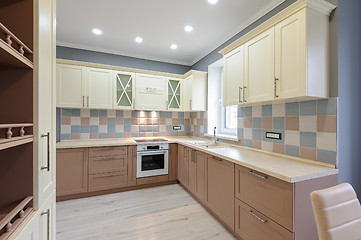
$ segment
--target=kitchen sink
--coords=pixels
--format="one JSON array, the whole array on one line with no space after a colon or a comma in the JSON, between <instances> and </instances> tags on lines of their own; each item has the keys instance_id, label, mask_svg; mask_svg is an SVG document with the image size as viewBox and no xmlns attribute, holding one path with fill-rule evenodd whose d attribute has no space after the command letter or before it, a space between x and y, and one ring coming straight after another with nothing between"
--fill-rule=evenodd
<instances>
[{"instance_id":1,"label":"kitchen sink","mask_svg":"<svg viewBox=\"0 0 361 240\"><path fill-rule=\"evenodd\" d=\"M216 142L217 143L211 142L199 142L194 144L196 145L203 148L224 148L228 146L222 143Z\"/></svg>"}]
</instances>

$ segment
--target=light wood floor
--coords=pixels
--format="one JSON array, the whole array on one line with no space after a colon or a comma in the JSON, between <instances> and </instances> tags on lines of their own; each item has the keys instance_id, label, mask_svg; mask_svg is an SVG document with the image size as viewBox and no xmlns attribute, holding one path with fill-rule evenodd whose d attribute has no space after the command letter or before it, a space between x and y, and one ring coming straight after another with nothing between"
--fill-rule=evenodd
<instances>
[{"instance_id":1,"label":"light wood floor","mask_svg":"<svg viewBox=\"0 0 361 240\"><path fill-rule=\"evenodd\" d=\"M193 239L200 240L221 240L236 239L219 223L195 200L178 184L172 185L164 186L132 191L87 198L60 202L57 203L57 240L116 240L179 240Z\"/></svg>"}]
</instances>

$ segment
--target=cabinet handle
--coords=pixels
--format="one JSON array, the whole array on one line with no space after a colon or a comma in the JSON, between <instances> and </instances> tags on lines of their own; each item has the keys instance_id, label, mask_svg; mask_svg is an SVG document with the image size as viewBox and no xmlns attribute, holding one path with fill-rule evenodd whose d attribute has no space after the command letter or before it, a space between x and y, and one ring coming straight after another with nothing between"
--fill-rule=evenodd
<instances>
[{"instance_id":1,"label":"cabinet handle","mask_svg":"<svg viewBox=\"0 0 361 240\"><path fill-rule=\"evenodd\" d=\"M108 147L103 147L102 150L108 150Z\"/></svg>"},{"instance_id":2,"label":"cabinet handle","mask_svg":"<svg viewBox=\"0 0 361 240\"><path fill-rule=\"evenodd\" d=\"M267 223L267 220L265 220L261 218L254 213L252 212L254 211L250 210L249 213L258 220L262 222L263 223Z\"/></svg>"},{"instance_id":3,"label":"cabinet handle","mask_svg":"<svg viewBox=\"0 0 361 240\"><path fill-rule=\"evenodd\" d=\"M192 110L192 100L188 100L190 101L190 110Z\"/></svg>"},{"instance_id":4,"label":"cabinet handle","mask_svg":"<svg viewBox=\"0 0 361 240\"><path fill-rule=\"evenodd\" d=\"M50 209L46 210L48 211L41 212L41 216L46 215L47 215L47 240L50 240Z\"/></svg>"},{"instance_id":5,"label":"cabinet handle","mask_svg":"<svg viewBox=\"0 0 361 240\"><path fill-rule=\"evenodd\" d=\"M239 95L239 103L240 103L244 102L242 100L242 89L243 89L240 85L239 88L239 93L238 91Z\"/></svg>"},{"instance_id":6,"label":"cabinet handle","mask_svg":"<svg viewBox=\"0 0 361 240\"><path fill-rule=\"evenodd\" d=\"M245 93L246 89L246 86L244 86L243 89L243 101L245 104L246 100L246 91Z\"/></svg>"},{"instance_id":7,"label":"cabinet handle","mask_svg":"<svg viewBox=\"0 0 361 240\"><path fill-rule=\"evenodd\" d=\"M191 155L191 161L193 162L197 162L195 160L195 156L194 155L196 151L194 150L192 150Z\"/></svg>"},{"instance_id":8,"label":"cabinet handle","mask_svg":"<svg viewBox=\"0 0 361 240\"><path fill-rule=\"evenodd\" d=\"M156 178L148 178L147 181L156 181L158 179Z\"/></svg>"},{"instance_id":9,"label":"cabinet handle","mask_svg":"<svg viewBox=\"0 0 361 240\"><path fill-rule=\"evenodd\" d=\"M87 107L89 107L89 96L87 96Z\"/></svg>"},{"instance_id":10,"label":"cabinet handle","mask_svg":"<svg viewBox=\"0 0 361 240\"><path fill-rule=\"evenodd\" d=\"M277 94L277 87L279 79L275 77L274 82L274 97L277 98L280 96Z\"/></svg>"},{"instance_id":11,"label":"cabinet handle","mask_svg":"<svg viewBox=\"0 0 361 240\"><path fill-rule=\"evenodd\" d=\"M249 174L250 174L262 179L265 180L267 179L267 176L263 176L254 172L251 170L250 169Z\"/></svg>"},{"instance_id":12,"label":"cabinet handle","mask_svg":"<svg viewBox=\"0 0 361 240\"><path fill-rule=\"evenodd\" d=\"M85 107L85 96L82 96L82 107Z\"/></svg>"},{"instance_id":13,"label":"cabinet handle","mask_svg":"<svg viewBox=\"0 0 361 240\"><path fill-rule=\"evenodd\" d=\"M223 161L223 159L212 156L212 159L222 162L220 161Z\"/></svg>"},{"instance_id":14,"label":"cabinet handle","mask_svg":"<svg viewBox=\"0 0 361 240\"><path fill-rule=\"evenodd\" d=\"M100 176L105 177L110 177L118 175L116 173L112 173L110 174L103 174Z\"/></svg>"},{"instance_id":15,"label":"cabinet handle","mask_svg":"<svg viewBox=\"0 0 361 240\"><path fill-rule=\"evenodd\" d=\"M46 137L47 139L47 166L43 166L42 165L41 170L45 170L50 171L50 132L46 133L48 134L42 134L41 137L42 138Z\"/></svg>"}]
</instances>

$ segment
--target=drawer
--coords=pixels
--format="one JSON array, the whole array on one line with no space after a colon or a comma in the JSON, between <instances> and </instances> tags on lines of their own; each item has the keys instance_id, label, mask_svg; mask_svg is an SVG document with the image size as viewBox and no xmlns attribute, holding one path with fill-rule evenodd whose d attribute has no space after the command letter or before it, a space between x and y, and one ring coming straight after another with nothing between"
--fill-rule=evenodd
<instances>
[{"instance_id":1,"label":"drawer","mask_svg":"<svg viewBox=\"0 0 361 240\"><path fill-rule=\"evenodd\" d=\"M88 188L89 186L89 191L97 191L110 189L123 187L127 186L127 174L126 170L121 172L113 172L97 174L92 174L87 177L89 177L89 181Z\"/></svg>"},{"instance_id":2,"label":"drawer","mask_svg":"<svg viewBox=\"0 0 361 240\"><path fill-rule=\"evenodd\" d=\"M236 165L235 182L235 196L239 199L261 212L265 215L284 227L293 232L293 184L277 179L255 171L251 169Z\"/></svg>"},{"instance_id":3,"label":"drawer","mask_svg":"<svg viewBox=\"0 0 361 240\"><path fill-rule=\"evenodd\" d=\"M89 158L89 174L100 173L108 172L123 171L127 170L127 162L128 160L126 155L123 155L119 156L107 156L101 157Z\"/></svg>"},{"instance_id":4,"label":"drawer","mask_svg":"<svg viewBox=\"0 0 361 240\"><path fill-rule=\"evenodd\" d=\"M116 147L103 147L89 148L89 158L100 157L113 156L117 156L126 155L127 153L127 147L125 146L118 146Z\"/></svg>"},{"instance_id":5,"label":"drawer","mask_svg":"<svg viewBox=\"0 0 361 240\"><path fill-rule=\"evenodd\" d=\"M154 176L141 178L137 178L136 183L137 181L137 185L149 184L153 183L162 182L168 181L168 175L162 175L158 176Z\"/></svg>"},{"instance_id":6,"label":"drawer","mask_svg":"<svg viewBox=\"0 0 361 240\"><path fill-rule=\"evenodd\" d=\"M236 198L235 199L235 232L245 240L293 240L293 233L284 228L273 221L264 215L249 206Z\"/></svg>"}]
</instances>

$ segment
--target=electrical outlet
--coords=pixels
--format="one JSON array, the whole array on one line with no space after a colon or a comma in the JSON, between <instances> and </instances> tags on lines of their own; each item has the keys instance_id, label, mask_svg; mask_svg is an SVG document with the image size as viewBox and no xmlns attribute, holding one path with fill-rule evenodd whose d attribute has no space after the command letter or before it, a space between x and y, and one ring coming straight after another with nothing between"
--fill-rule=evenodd
<instances>
[{"instance_id":1,"label":"electrical outlet","mask_svg":"<svg viewBox=\"0 0 361 240\"><path fill-rule=\"evenodd\" d=\"M282 139L282 135L281 133L273 132L266 132L266 138L273 139L281 140Z\"/></svg>"},{"instance_id":2,"label":"electrical outlet","mask_svg":"<svg viewBox=\"0 0 361 240\"><path fill-rule=\"evenodd\" d=\"M173 126L173 130L181 130L181 126Z\"/></svg>"}]
</instances>

